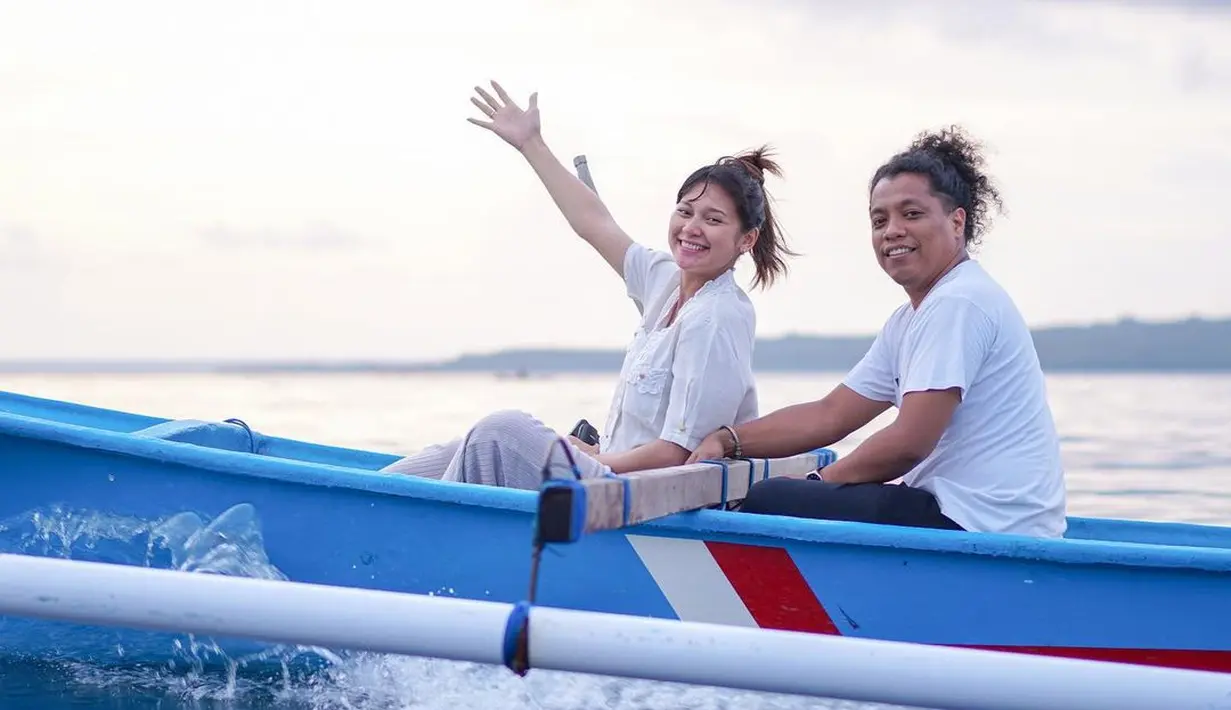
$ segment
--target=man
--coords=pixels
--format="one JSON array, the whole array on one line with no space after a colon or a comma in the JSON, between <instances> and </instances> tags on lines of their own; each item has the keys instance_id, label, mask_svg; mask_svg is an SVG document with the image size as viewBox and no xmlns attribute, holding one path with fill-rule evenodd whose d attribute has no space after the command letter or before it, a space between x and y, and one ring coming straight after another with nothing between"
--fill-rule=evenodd
<instances>
[{"instance_id":1,"label":"man","mask_svg":"<svg viewBox=\"0 0 1231 710\"><path fill-rule=\"evenodd\" d=\"M1065 491L1058 437L1047 400L1045 382L1028 327L1010 297L967 251L982 238L989 204L1000 206L999 194L983 171L979 147L956 129L920 135L908 149L894 156L875 172L868 190L873 249L881 269L903 288L909 300L888 318L866 355L831 393L817 401L789 406L752 421L712 432L693 453L689 461L729 457L784 457L835 444L894 405L899 409L895 421L863 442L847 456L806 479L774 478L755 484L741 506L744 512L1046 537L1062 536L1066 528Z\"/></svg>"}]
</instances>

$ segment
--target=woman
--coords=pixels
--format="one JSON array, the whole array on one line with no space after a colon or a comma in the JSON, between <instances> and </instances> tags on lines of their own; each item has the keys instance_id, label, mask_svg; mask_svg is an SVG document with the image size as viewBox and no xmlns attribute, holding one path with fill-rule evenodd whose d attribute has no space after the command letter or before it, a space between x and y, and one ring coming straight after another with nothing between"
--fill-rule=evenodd
<instances>
[{"instance_id":1,"label":"woman","mask_svg":"<svg viewBox=\"0 0 1231 710\"><path fill-rule=\"evenodd\" d=\"M979 147L956 129L920 135L907 150L894 156L875 172L869 186L870 241L879 266L904 290L908 300L890 316L864 357L835 389L821 400L784 408L755 421L716 431L692 454L693 459L729 456L780 457L831 445L872 421L890 406L898 407L896 420L861 443L849 455L805 479L772 479L755 484L741 505L745 512L1047 537L1061 536L1066 529L1065 486L1058 437L1048 403L1044 378L1030 332L1012 299L967 251L984 235L989 207L1002 204L997 190L984 171Z\"/></svg>"},{"instance_id":2,"label":"woman","mask_svg":"<svg viewBox=\"0 0 1231 710\"><path fill-rule=\"evenodd\" d=\"M751 367L756 318L751 301L734 280L733 266L746 254L755 264L754 286L770 284L785 271L786 247L771 211L763 174L781 172L763 149L696 169L682 184L667 229L667 253L635 243L616 223L600 199L553 155L541 136L536 93L523 111L496 82L491 82L498 99L476 86L479 97L470 99L488 119L467 120L496 134L523 155L575 232L592 246L624 281L627 294L642 314L642 321L628 349L599 444L593 447L570 436L566 441L538 420L520 411L501 411L483 418L461 439L431 447L389 465L386 471L472 483L519 488L539 488L549 461L556 465L567 462L563 449L566 445L582 478L681 465L709 431L753 419L757 414L757 394Z\"/></svg>"}]
</instances>

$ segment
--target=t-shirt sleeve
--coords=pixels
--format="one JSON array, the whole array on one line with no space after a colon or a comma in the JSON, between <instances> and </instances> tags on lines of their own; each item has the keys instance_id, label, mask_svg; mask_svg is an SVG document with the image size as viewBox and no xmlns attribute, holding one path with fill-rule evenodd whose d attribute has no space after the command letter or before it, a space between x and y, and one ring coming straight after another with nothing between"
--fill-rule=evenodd
<instances>
[{"instance_id":1,"label":"t-shirt sleeve","mask_svg":"<svg viewBox=\"0 0 1231 710\"><path fill-rule=\"evenodd\" d=\"M682 324L672 366L673 379L661 439L675 443L692 452L705 437L723 425L733 425L752 382L752 346L751 325L733 314L712 314L706 318Z\"/></svg>"},{"instance_id":2,"label":"t-shirt sleeve","mask_svg":"<svg viewBox=\"0 0 1231 710\"><path fill-rule=\"evenodd\" d=\"M653 296L664 288L678 268L670 254L662 251L652 249L635 242L626 249L623 267L623 277L626 284L627 294L635 303L639 312L644 313L645 305Z\"/></svg>"},{"instance_id":3,"label":"t-shirt sleeve","mask_svg":"<svg viewBox=\"0 0 1231 710\"><path fill-rule=\"evenodd\" d=\"M911 322L904 335L902 348L904 357L901 391L903 395L913 391L941 390L959 387L963 398L982 367L994 338L994 323L985 311L974 302L966 298L950 297L926 304Z\"/></svg>"},{"instance_id":4,"label":"t-shirt sleeve","mask_svg":"<svg viewBox=\"0 0 1231 710\"><path fill-rule=\"evenodd\" d=\"M858 394L871 400L891 403L896 401L896 384L891 349L888 345L890 323L886 323L877 335L868 350L857 364L851 369L843 380L843 384Z\"/></svg>"}]
</instances>

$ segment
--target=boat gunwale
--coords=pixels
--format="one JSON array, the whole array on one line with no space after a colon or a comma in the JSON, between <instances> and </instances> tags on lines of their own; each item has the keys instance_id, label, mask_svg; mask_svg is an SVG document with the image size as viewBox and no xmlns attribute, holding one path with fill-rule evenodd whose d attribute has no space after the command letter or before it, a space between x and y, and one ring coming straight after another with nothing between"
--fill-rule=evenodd
<instances>
[{"instance_id":1,"label":"boat gunwale","mask_svg":"<svg viewBox=\"0 0 1231 710\"><path fill-rule=\"evenodd\" d=\"M678 513L613 531L617 533L658 533L670 537L687 537L690 533L764 539L776 546L819 544L888 548L925 553L952 553L1027 562L1160 568L1222 572L1231 570L1231 549L1186 545L1073 538L1041 538L999 533L955 531L761 515L715 510L700 510ZM44 441L228 475L267 479L293 485L346 489L447 504L534 514L537 508L538 491L454 483L388 473L378 470L276 457L256 453L219 449L0 411L0 435ZM1185 529L1222 528L1186 523L1069 518L1073 521L1115 522ZM313 443L265 435L265 439L319 447Z\"/></svg>"}]
</instances>

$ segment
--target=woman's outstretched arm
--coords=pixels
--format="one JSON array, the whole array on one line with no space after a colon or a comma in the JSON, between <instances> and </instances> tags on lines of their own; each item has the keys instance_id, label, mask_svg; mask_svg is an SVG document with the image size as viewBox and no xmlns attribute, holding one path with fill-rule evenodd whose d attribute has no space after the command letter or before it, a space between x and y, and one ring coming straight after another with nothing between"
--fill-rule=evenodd
<instances>
[{"instance_id":1,"label":"woman's outstretched arm","mask_svg":"<svg viewBox=\"0 0 1231 710\"><path fill-rule=\"evenodd\" d=\"M481 99L472 97L471 101L491 120L468 118L470 122L490 130L518 150L534 170L561 212L575 232L594 248L622 278L625 254L632 241L618 225L600 198L555 156L541 136L537 93L531 94L527 109L522 110L496 81L491 85L499 98L493 97L481 87L474 87Z\"/></svg>"}]
</instances>

